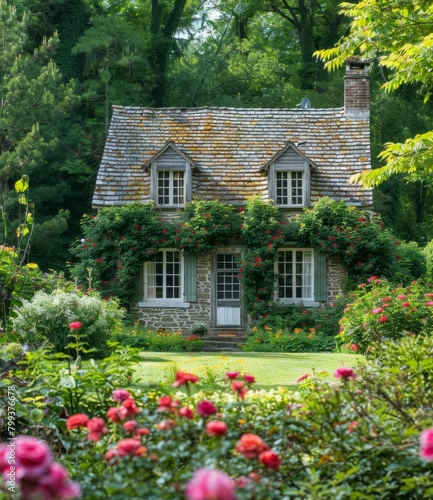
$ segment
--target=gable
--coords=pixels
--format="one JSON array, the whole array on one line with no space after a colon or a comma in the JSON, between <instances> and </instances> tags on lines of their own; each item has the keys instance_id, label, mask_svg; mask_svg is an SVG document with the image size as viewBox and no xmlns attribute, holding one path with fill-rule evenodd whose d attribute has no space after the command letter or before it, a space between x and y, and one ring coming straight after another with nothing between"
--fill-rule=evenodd
<instances>
[{"instance_id":1,"label":"gable","mask_svg":"<svg viewBox=\"0 0 433 500\"><path fill-rule=\"evenodd\" d=\"M372 190L348 184L349 177L370 167L370 132L368 119L348 120L343 109L251 109L217 108L136 108L115 106L104 153L97 178L93 201L93 207L99 207L129 203L146 203L150 201L150 171L148 167L170 142L174 150L192 160L197 167L192 174L192 199L217 200L225 203L242 204L250 197L258 194L264 199L269 199L267 172L262 167L278 160L277 156L280 151L281 161L296 162L301 160L295 154L303 155L314 167L311 173L311 203L324 195L361 206L370 206L372 202ZM286 148L286 153L281 153Z\"/></svg>"}]
</instances>

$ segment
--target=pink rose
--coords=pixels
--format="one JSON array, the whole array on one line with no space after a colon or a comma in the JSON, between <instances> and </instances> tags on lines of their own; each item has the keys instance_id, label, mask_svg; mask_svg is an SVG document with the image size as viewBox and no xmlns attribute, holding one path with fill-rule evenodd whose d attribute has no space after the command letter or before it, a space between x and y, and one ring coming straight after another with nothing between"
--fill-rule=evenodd
<instances>
[{"instance_id":1,"label":"pink rose","mask_svg":"<svg viewBox=\"0 0 433 500\"><path fill-rule=\"evenodd\" d=\"M117 389L112 392L112 397L115 402L120 403L127 399L131 398L131 394L127 390L123 389Z\"/></svg>"},{"instance_id":2,"label":"pink rose","mask_svg":"<svg viewBox=\"0 0 433 500\"><path fill-rule=\"evenodd\" d=\"M25 476L33 478L37 478L46 472L53 461L51 451L46 443L30 436L18 436L16 443L16 457L17 475L21 477Z\"/></svg>"},{"instance_id":3,"label":"pink rose","mask_svg":"<svg viewBox=\"0 0 433 500\"><path fill-rule=\"evenodd\" d=\"M252 459L256 458L263 452L269 450L268 446L258 435L251 433L247 433L242 435L235 447L237 452L243 454L245 458Z\"/></svg>"},{"instance_id":4,"label":"pink rose","mask_svg":"<svg viewBox=\"0 0 433 500\"><path fill-rule=\"evenodd\" d=\"M380 323L384 323L388 321L389 319L388 317L383 315L384 316L380 316L378 320Z\"/></svg>"},{"instance_id":5,"label":"pink rose","mask_svg":"<svg viewBox=\"0 0 433 500\"><path fill-rule=\"evenodd\" d=\"M422 459L428 461L433 461L433 428L428 428L423 431L420 435L420 447L419 454Z\"/></svg>"},{"instance_id":6,"label":"pink rose","mask_svg":"<svg viewBox=\"0 0 433 500\"><path fill-rule=\"evenodd\" d=\"M188 500L236 500L236 496L234 494L234 484L232 479L224 472L214 469L200 469L195 471L191 480L187 484L185 490L185 495Z\"/></svg>"},{"instance_id":7,"label":"pink rose","mask_svg":"<svg viewBox=\"0 0 433 500\"><path fill-rule=\"evenodd\" d=\"M80 488L78 484L73 482L68 482L68 473L59 463L52 463L49 469L48 473L38 479L39 487L37 491L41 494L42 499L47 500L62 498L62 499L71 498L75 498L81 496Z\"/></svg>"},{"instance_id":8,"label":"pink rose","mask_svg":"<svg viewBox=\"0 0 433 500\"><path fill-rule=\"evenodd\" d=\"M243 378L245 382L249 383L253 383L255 382L255 378L254 376L245 374L244 376L243 374Z\"/></svg>"},{"instance_id":9,"label":"pink rose","mask_svg":"<svg viewBox=\"0 0 433 500\"><path fill-rule=\"evenodd\" d=\"M75 428L79 428L86 427L87 424L89 420L88 416L84 414L76 414L69 417L66 422L66 426L68 430L74 429Z\"/></svg>"},{"instance_id":10,"label":"pink rose","mask_svg":"<svg viewBox=\"0 0 433 500\"><path fill-rule=\"evenodd\" d=\"M93 417L95 418L90 419L87 424L87 428L89 431L88 439L94 442L98 442L102 437L104 435L108 433L108 429L105 425L105 421L101 418L97 417Z\"/></svg>"},{"instance_id":11,"label":"pink rose","mask_svg":"<svg viewBox=\"0 0 433 500\"><path fill-rule=\"evenodd\" d=\"M356 378L356 374L354 370L352 368L346 367L342 367L340 368L339 368L335 371L334 376L336 378L342 378L345 380L353 380Z\"/></svg>"},{"instance_id":12,"label":"pink rose","mask_svg":"<svg viewBox=\"0 0 433 500\"><path fill-rule=\"evenodd\" d=\"M211 416L217 412L217 410L213 403L210 402L210 401L204 400L197 405L197 413L202 416L205 417Z\"/></svg>"},{"instance_id":13,"label":"pink rose","mask_svg":"<svg viewBox=\"0 0 433 500\"><path fill-rule=\"evenodd\" d=\"M82 323L78 321L74 322L69 323L69 327L71 330L75 330L83 328L82 327Z\"/></svg>"},{"instance_id":14,"label":"pink rose","mask_svg":"<svg viewBox=\"0 0 433 500\"><path fill-rule=\"evenodd\" d=\"M235 379L239 376L239 372L237 371L233 372L228 372L226 373L226 377L229 379Z\"/></svg>"},{"instance_id":15,"label":"pink rose","mask_svg":"<svg viewBox=\"0 0 433 500\"><path fill-rule=\"evenodd\" d=\"M194 417L194 412L190 408L185 406L179 409L179 415L182 417L189 419L193 419Z\"/></svg>"},{"instance_id":16,"label":"pink rose","mask_svg":"<svg viewBox=\"0 0 433 500\"><path fill-rule=\"evenodd\" d=\"M374 314L381 314L379 313L383 312L383 308L381 307L377 308L376 308L371 311L373 315Z\"/></svg>"}]
</instances>

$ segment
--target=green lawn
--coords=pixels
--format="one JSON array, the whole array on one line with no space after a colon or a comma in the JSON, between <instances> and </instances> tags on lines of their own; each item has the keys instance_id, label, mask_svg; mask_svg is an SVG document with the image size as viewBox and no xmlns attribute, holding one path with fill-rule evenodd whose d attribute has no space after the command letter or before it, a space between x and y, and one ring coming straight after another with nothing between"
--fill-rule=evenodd
<instances>
[{"instance_id":1,"label":"green lawn","mask_svg":"<svg viewBox=\"0 0 433 500\"><path fill-rule=\"evenodd\" d=\"M146 352L142 354L143 360L137 370L137 376L140 384L149 384L163 382L165 377L169 380L174 380L174 374L178 369L194 373L199 376L205 376L206 372L217 373L222 376L228 371L241 371L255 376L257 383L257 388L268 388L282 386L294 386L298 378L306 373L313 373L328 372L331 378L336 368L343 366L356 366L362 357L358 355L334 353L244 353L240 352L223 354L211 353L166 353Z\"/></svg>"}]
</instances>

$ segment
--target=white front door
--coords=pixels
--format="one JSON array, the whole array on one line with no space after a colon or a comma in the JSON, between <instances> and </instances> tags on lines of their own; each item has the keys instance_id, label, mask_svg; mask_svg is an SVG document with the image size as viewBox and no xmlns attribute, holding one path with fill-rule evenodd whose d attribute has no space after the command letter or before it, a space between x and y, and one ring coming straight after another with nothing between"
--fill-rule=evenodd
<instances>
[{"instance_id":1,"label":"white front door","mask_svg":"<svg viewBox=\"0 0 433 500\"><path fill-rule=\"evenodd\" d=\"M220 253L216 255L215 278L216 326L231 326L236 327L242 325L241 296L239 277L239 268L236 259L236 255L232 253Z\"/></svg>"}]
</instances>

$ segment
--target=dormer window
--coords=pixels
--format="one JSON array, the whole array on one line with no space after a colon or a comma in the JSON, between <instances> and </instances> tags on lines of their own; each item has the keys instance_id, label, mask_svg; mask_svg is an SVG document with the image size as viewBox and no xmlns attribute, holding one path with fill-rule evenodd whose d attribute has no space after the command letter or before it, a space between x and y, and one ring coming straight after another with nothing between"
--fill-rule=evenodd
<instances>
[{"instance_id":1,"label":"dormer window","mask_svg":"<svg viewBox=\"0 0 433 500\"><path fill-rule=\"evenodd\" d=\"M297 148L296 146L290 143L281 151L267 164L261 169L268 170L268 180L269 198L273 200L276 205L282 208L302 208L310 205L310 170L313 165Z\"/></svg>"},{"instance_id":2,"label":"dormer window","mask_svg":"<svg viewBox=\"0 0 433 500\"><path fill-rule=\"evenodd\" d=\"M151 196L157 208L177 208L184 207L186 203L191 200L191 171L194 164L181 152L171 142L163 148L163 150L149 162L151 169Z\"/></svg>"}]
</instances>

